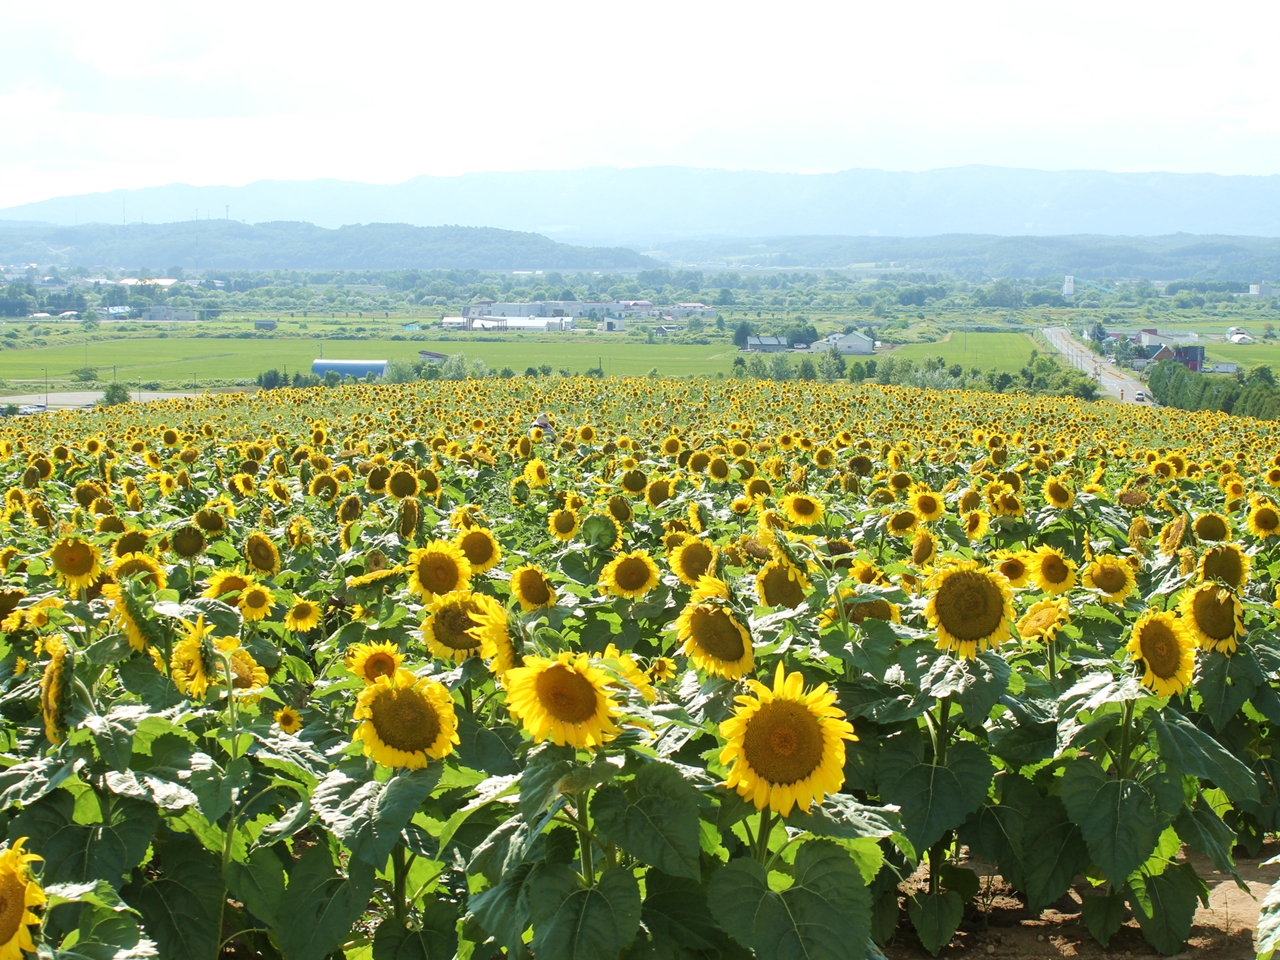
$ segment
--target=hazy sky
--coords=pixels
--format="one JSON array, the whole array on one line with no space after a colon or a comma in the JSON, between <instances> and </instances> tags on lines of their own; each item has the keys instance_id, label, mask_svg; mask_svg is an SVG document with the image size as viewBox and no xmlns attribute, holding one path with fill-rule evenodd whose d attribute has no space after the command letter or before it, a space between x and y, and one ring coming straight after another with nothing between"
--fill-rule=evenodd
<instances>
[{"instance_id":1,"label":"hazy sky","mask_svg":"<svg viewBox=\"0 0 1280 960\"><path fill-rule=\"evenodd\" d=\"M260 179L338 178L391 184L414 176L489 170L666 164L811 172L861 167L918 170L974 163L1056 169L1280 174L1280 87L1273 62L1280 37L1280 4L1260 2L879 2L543 2L279 3L25 2L0 1L0 207L66 194L168 183L241 184Z\"/></svg>"}]
</instances>

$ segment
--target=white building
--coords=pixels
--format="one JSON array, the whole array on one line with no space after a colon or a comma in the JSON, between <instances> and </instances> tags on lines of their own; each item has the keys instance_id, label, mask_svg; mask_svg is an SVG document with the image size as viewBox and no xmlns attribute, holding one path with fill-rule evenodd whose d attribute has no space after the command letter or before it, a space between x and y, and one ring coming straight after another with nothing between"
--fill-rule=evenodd
<instances>
[{"instance_id":1,"label":"white building","mask_svg":"<svg viewBox=\"0 0 1280 960\"><path fill-rule=\"evenodd\" d=\"M621 332L625 331L625 318L607 315L598 322L596 328L598 332Z\"/></svg>"},{"instance_id":2,"label":"white building","mask_svg":"<svg viewBox=\"0 0 1280 960\"><path fill-rule=\"evenodd\" d=\"M853 331L848 333L832 335L822 344L815 344L813 349L829 350L833 346L841 355L865 355L874 353L875 347L875 341L870 337L858 331Z\"/></svg>"},{"instance_id":3,"label":"white building","mask_svg":"<svg viewBox=\"0 0 1280 960\"><path fill-rule=\"evenodd\" d=\"M674 318L683 318L692 317L709 318L714 317L716 312L715 308L699 302L693 303L676 303L664 313Z\"/></svg>"},{"instance_id":4,"label":"white building","mask_svg":"<svg viewBox=\"0 0 1280 960\"><path fill-rule=\"evenodd\" d=\"M1074 278L1071 274L1065 277L1065 281L1062 290L1062 296L1066 297L1070 297L1074 296L1075 289L1074 286Z\"/></svg>"},{"instance_id":5,"label":"white building","mask_svg":"<svg viewBox=\"0 0 1280 960\"><path fill-rule=\"evenodd\" d=\"M1272 296L1274 291L1271 284L1267 283L1256 283L1249 286L1249 295L1254 296Z\"/></svg>"}]
</instances>

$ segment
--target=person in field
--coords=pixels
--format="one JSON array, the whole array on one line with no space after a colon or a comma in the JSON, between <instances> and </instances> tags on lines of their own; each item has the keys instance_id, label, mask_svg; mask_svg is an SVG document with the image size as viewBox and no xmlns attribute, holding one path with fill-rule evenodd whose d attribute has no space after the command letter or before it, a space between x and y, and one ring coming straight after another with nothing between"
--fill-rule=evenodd
<instances>
[{"instance_id":1,"label":"person in field","mask_svg":"<svg viewBox=\"0 0 1280 960\"><path fill-rule=\"evenodd\" d=\"M544 412L537 415L532 422L529 429L530 435L533 440L544 439L555 445L557 436L548 414Z\"/></svg>"}]
</instances>

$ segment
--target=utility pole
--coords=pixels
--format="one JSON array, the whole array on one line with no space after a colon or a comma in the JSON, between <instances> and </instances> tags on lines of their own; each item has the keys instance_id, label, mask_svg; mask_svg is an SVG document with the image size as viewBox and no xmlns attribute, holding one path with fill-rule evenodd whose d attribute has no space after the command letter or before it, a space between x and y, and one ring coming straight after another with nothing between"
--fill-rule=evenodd
<instances>
[{"instance_id":1,"label":"utility pole","mask_svg":"<svg viewBox=\"0 0 1280 960\"><path fill-rule=\"evenodd\" d=\"M42 369L44 373L45 381L45 409L48 410L48 406L49 400L48 395L49 391L47 367Z\"/></svg>"}]
</instances>

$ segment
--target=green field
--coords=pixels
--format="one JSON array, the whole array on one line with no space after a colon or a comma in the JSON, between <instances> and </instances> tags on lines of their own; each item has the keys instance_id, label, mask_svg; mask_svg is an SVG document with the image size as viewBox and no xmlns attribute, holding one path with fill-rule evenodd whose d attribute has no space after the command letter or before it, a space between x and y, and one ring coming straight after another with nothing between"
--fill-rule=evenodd
<instances>
[{"instance_id":1,"label":"green field","mask_svg":"<svg viewBox=\"0 0 1280 960\"><path fill-rule=\"evenodd\" d=\"M1264 364L1280 370L1280 343L1272 342L1268 343L1258 342L1246 345L1220 342L1206 343L1206 355L1210 360L1235 362L1246 368Z\"/></svg>"},{"instance_id":2,"label":"green field","mask_svg":"<svg viewBox=\"0 0 1280 960\"><path fill-rule=\"evenodd\" d=\"M97 368L101 379L183 380L251 378L270 368L309 371L314 360L322 356L329 359L417 359L419 349L478 357L496 371L509 366L518 373L543 364L580 373L601 363L607 375L642 376L655 367L663 376L710 375L731 370L736 348L726 343L703 346L648 344L624 338L567 334L561 339L538 338L514 339L503 342L455 339L446 341L362 340L238 339L181 337L115 340L90 343L87 356L84 344L14 350L0 353L0 378L12 381L44 379L46 369L50 379L64 379L86 363Z\"/></svg>"},{"instance_id":3,"label":"green field","mask_svg":"<svg viewBox=\"0 0 1280 960\"><path fill-rule=\"evenodd\" d=\"M1021 333L967 333L956 331L941 342L903 345L883 355L920 360L927 357L942 356L949 365L958 363L967 370L974 367L984 371L992 369L1014 373L1028 363L1032 349L1038 349L1041 353L1052 352L1042 345L1038 345L1029 335Z\"/></svg>"}]
</instances>

